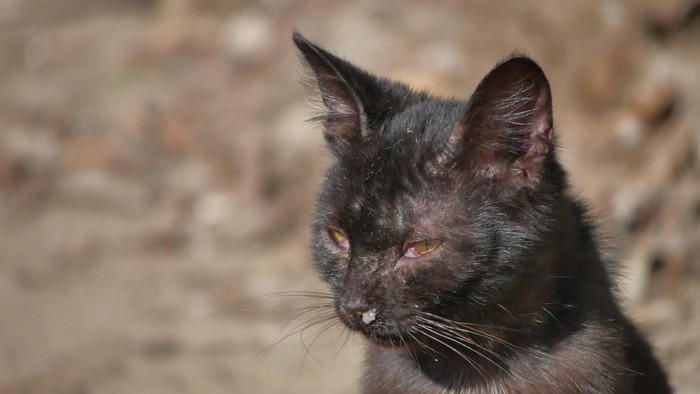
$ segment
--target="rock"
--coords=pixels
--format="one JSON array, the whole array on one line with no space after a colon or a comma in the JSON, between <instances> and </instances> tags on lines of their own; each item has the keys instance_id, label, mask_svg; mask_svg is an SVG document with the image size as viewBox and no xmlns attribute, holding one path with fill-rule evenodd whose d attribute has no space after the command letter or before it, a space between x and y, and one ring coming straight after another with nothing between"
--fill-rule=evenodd
<instances>
[{"instance_id":1,"label":"rock","mask_svg":"<svg viewBox=\"0 0 700 394\"><path fill-rule=\"evenodd\" d=\"M140 212L146 205L148 198L148 191L142 184L121 179L114 175L102 170L94 169L88 169L74 172L63 176L57 183L56 189L57 197L66 201L73 202L83 205L103 205L130 213Z\"/></svg>"},{"instance_id":2,"label":"rock","mask_svg":"<svg viewBox=\"0 0 700 394\"><path fill-rule=\"evenodd\" d=\"M638 144L643 139L645 132L645 128L639 116L638 117L635 113L627 112L620 115L613 128L613 134L618 145L624 148L631 148Z\"/></svg>"},{"instance_id":3,"label":"rock","mask_svg":"<svg viewBox=\"0 0 700 394\"><path fill-rule=\"evenodd\" d=\"M52 52L52 42L51 37L47 34L42 34L32 37L26 45L24 51L24 63L27 68L33 71L38 69L46 64L50 59Z\"/></svg>"},{"instance_id":4,"label":"rock","mask_svg":"<svg viewBox=\"0 0 700 394\"><path fill-rule=\"evenodd\" d=\"M226 56L229 60L235 64L242 64L246 65L259 63L265 58L269 51L272 38L272 25L270 20L261 12L252 10L248 10L236 14L227 24L224 32L223 43L223 49Z\"/></svg>"},{"instance_id":5,"label":"rock","mask_svg":"<svg viewBox=\"0 0 700 394\"><path fill-rule=\"evenodd\" d=\"M667 81L658 78L651 77L642 79L632 86L628 94L627 99L633 111L647 124L652 126L657 125L668 119L674 112L679 95L679 91L674 85Z\"/></svg>"},{"instance_id":6,"label":"rock","mask_svg":"<svg viewBox=\"0 0 700 394\"><path fill-rule=\"evenodd\" d=\"M4 0L0 2L0 21L9 21L15 17L18 12L19 8L19 4L21 0Z\"/></svg>"},{"instance_id":7,"label":"rock","mask_svg":"<svg viewBox=\"0 0 700 394\"><path fill-rule=\"evenodd\" d=\"M147 357L158 361L177 356L183 352L183 345L174 338L166 337L162 337L153 339L143 344L142 349L143 354Z\"/></svg>"},{"instance_id":8,"label":"rock","mask_svg":"<svg viewBox=\"0 0 700 394\"><path fill-rule=\"evenodd\" d=\"M700 1L696 0L668 0L664 1L649 1L644 14L646 27L649 33L658 37L666 37L676 32L686 26L700 15Z\"/></svg>"},{"instance_id":9,"label":"rock","mask_svg":"<svg viewBox=\"0 0 700 394\"><path fill-rule=\"evenodd\" d=\"M622 89L634 74L642 54L642 48L636 43L615 44L597 54L593 54L580 70L576 83L577 94L585 106L589 109L598 111L609 108L619 102Z\"/></svg>"},{"instance_id":10,"label":"rock","mask_svg":"<svg viewBox=\"0 0 700 394\"><path fill-rule=\"evenodd\" d=\"M58 141L53 133L48 130L28 130L21 128L6 130L0 136L0 154L7 157L18 158L28 162L33 167L39 167L44 168L54 166L60 151Z\"/></svg>"},{"instance_id":11,"label":"rock","mask_svg":"<svg viewBox=\"0 0 700 394\"><path fill-rule=\"evenodd\" d=\"M234 208L232 204L232 196L221 192L209 192L200 196L194 203L190 226L189 227L190 236L189 249L190 256L196 261L201 262L205 262L210 260L216 256L219 248L218 243L223 226L238 218L233 216Z\"/></svg>"}]
</instances>

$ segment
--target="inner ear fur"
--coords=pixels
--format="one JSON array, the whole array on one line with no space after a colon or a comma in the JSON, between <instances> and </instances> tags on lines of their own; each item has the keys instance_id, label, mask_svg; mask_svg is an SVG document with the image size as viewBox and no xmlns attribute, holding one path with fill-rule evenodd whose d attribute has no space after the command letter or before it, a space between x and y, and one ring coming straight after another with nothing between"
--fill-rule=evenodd
<instances>
[{"instance_id":1,"label":"inner ear fur","mask_svg":"<svg viewBox=\"0 0 700 394\"><path fill-rule=\"evenodd\" d=\"M554 153L551 95L549 84L541 68L530 58L523 56L514 56L505 60L493 68L478 85L469 102L465 111L455 125L451 138L451 144L456 153L458 160L471 166L479 166L486 171L497 172L508 171L529 179L536 177L545 159Z\"/></svg>"}]
</instances>

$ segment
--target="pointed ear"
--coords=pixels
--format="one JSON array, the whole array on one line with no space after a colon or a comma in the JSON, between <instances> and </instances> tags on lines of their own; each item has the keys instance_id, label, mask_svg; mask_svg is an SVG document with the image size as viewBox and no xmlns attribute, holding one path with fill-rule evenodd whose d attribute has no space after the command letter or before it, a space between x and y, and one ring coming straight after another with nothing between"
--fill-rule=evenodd
<instances>
[{"instance_id":1,"label":"pointed ear","mask_svg":"<svg viewBox=\"0 0 700 394\"><path fill-rule=\"evenodd\" d=\"M293 40L315 78L319 88L323 102L329 111L323 119L326 127L326 137L331 144L338 142L349 142L360 139L363 131L366 127L367 119L362 104L349 79L353 71L357 73L361 72L344 60L340 59L312 43L295 31L293 35Z\"/></svg>"},{"instance_id":2,"label":"pointed ear","mask_svg":"<svg viewBox=\"0 0 700 394\"><path fill-rule=\"evenodd\" d=\"M457 160L477 166L493 175L506 171L510 174L531 179L538 176L543 163L554 155L554 144L552 132L552 117L551 94L548 82L541 68L531 59L521 56L515 56L507 59L492 69L480 83L471 98L465 111L455 126L450 142L456 152Z\"/></svg>"}]
</instances>

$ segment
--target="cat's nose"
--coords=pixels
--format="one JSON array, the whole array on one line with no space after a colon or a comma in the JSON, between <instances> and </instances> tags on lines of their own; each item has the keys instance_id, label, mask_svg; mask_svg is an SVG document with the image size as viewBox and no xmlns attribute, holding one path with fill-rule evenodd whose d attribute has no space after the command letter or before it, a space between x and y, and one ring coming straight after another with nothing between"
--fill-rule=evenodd
<instances>
[{"instance_id":1,"label":"cat's nose","mask_svg":"<svg viewBox=\"0 0 700 394\"><path fill-rule=\"evenodd\" d=\"M368 324L375 320L377 312L375 308L373 308L366 303L360 300L352 300L354 301L343 302L342 307L347 314L360 321L365 324Z\"/></svg>"}]
</instances>

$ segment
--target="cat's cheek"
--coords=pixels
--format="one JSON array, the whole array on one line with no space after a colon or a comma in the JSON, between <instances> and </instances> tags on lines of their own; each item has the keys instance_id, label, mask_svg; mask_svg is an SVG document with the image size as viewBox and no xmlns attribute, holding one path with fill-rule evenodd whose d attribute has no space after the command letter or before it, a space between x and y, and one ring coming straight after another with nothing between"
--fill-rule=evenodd
<instances>
[{"instance_id":1,"label":"cat's cheek","mask_svg":"<svg viewBox=\"0 0 700 394\"><path fill-rule=\"evenodd\" d=\"M416 265L415 259L408 258L404 257L400 257L396 262L394 266L394 271L399 279L411 275L415 271Z\"/></svg>"},{"instance_id":2,"label":"cat's cheek","mask_svg":"<svg viewBox=\"0 0 700 394\"><path fill-rule=\"evenodd\" d=\"M337 250L332 250L324 245L317 244L315 255L316 268L323 280L329 284L334 290L340 288L347 269L347 253L341 253Z\"/></svg>"},{"instance_id":3,"label":"cat's cheek","mask_svg":"<svg viewBox=\"0 0 700 394\"><path fill-rule=\"evenodd\" d=\"M347 271L347 260L345 256L334 256L334 258L327 263L328 269L332 274L334 280L341 281L344 277Z\"/></svg>"},{"instance_id":4,"label":"cat's cheek","mask_svg":"<svg viewBox=\"0 0 700 394\"><path fill-rule=\"evenodd\" d=\"M401 257L396 262L393 269L395 278L405 286L408 282L414 280L416 276L424 275L430 273L431 269L430 269L435 263L432 259L426 258L413 258Z\"/></svg>"}]
</instances>

